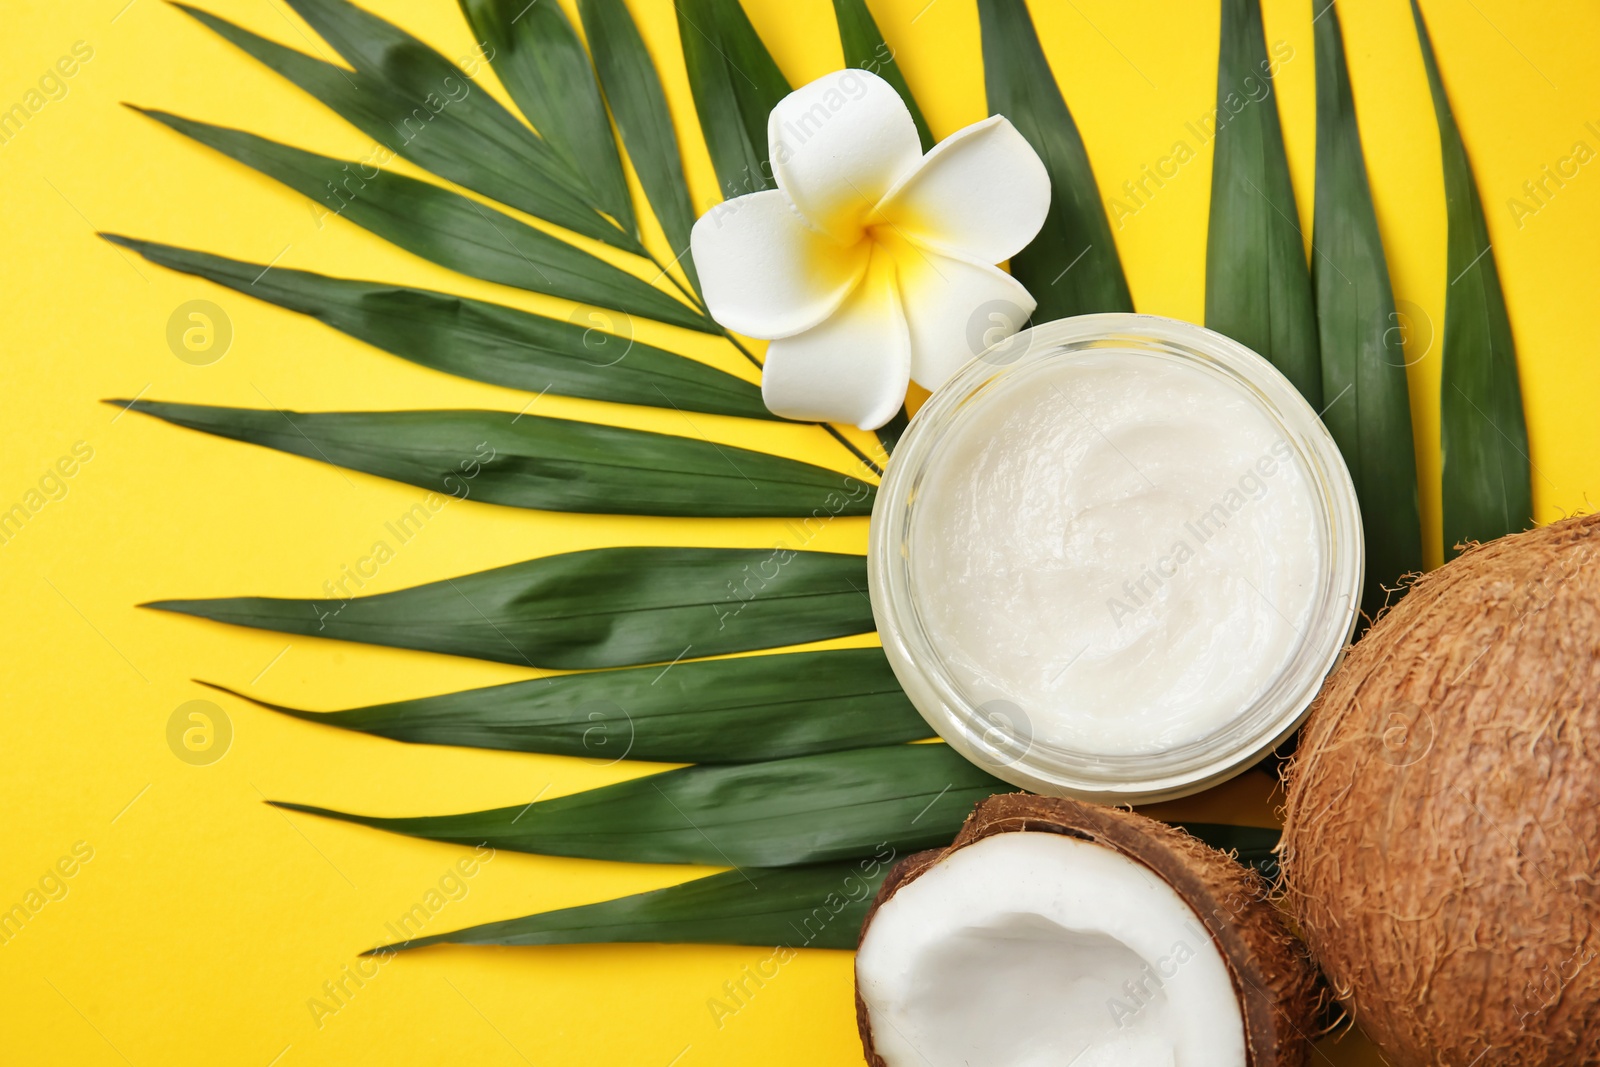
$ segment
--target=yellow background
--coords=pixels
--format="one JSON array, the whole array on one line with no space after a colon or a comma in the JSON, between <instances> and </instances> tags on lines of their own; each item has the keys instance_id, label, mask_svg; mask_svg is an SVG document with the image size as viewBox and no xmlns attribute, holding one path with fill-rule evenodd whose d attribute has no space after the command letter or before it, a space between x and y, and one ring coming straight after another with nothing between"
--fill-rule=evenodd
<instances>
[{"instance_id":1,"label":"yellow background","mask_svg":"<svg viewBox=\"0 0 1600 1067\"><path fill-rule=\"evenodd\" d=\"M399 745L286 720L195 685L203 677L285 703L328 709L526 677L511 667L241 630L137 609L144 599L250 593L310 596L365 554L421 491L160 424L97 403L118 396L315 409L481 406L520 410L527 396L432 373L370 349L311 321L146 263L92 237L109 229L257 261L442 288L565 315L560 303L453 276L311 209L306 200L118 106L120 100L164 108L353 159L371 148L360 134L160 0L9 0L0 45L0 107L18 100L80 40L94 55L0 152L4 363L0 389L0 511L19 501L80 440L95 454L0 553L5 667L0 909L18 902L80 840L94 855L0 952L0 1062L96 1064L683 1064L858 1064L847 953L806 952L719 1027L706 1003L765 950L660 946L431 950L399 957L319 1024L307 1003L431 889L465 851L275 811L263 796L387 814L472 810L596 786L646 769L567 759ZM1430 0L1426 10L1480 184L1520 351L1540 520L1585 507L1600 484L1594 254L1600 243L1600 165L1591 164L1519 228L1506 201L1581 140L1598 148L1600 10L1569 0L1534 15L1514 0ZM1216 6L1179 0L1036 2L1038 26L1108 197L1169 150L1214 103ZM1445 230L1436 130L1407 8L1400 0L1345 0L1341 5L1376 201L1398 297L1413 312L1412 385L1420 440L1436 439L1439 348L1425 337L1443 319ZM778 522L603 518L523 512L454 502L384 566L368 591L397 588L547 553L629 543L764 545L781 535ZM1198 320L1202 312L1209 149L1116 233L1139 310ZM874 0L873 7L938 135L984 116L977 19L971 0ZM704 871L500 854L430 921L427 933L664 886ZM1308 220L1314 149L1311 3L1271 1L1266 33L1295 49L1277 77L1302 213ZM840 65L829 0L755 0L750 13L796 85ZM666 0L631 4L662 67L702 211L715 197ZM210 367L178 361L164 339L172 310L196 297L216 301L233 322L232 350ZM171 712L194 698L216 698L233 723L232 749L209 767L181 763L165 740ZM699 430L847 468L849 457L818 430L695 416ZM373 0L379 11L457 58L474 45L452 0ZM213 11L307 51L309 33L280 0L209 0ZM535 410L691 433L678 414L545 397ZM1195 815L1267 818L1263 777L1180 806ZM1438 536L1437 449L1420 448L1428 529ZM815 548L861 550L865 519L834 522ZM1370 1062L1350 1040L1320 1063ZM746 372L731 351L703 341L705 357Z\"/></svg>"}]
</instances>

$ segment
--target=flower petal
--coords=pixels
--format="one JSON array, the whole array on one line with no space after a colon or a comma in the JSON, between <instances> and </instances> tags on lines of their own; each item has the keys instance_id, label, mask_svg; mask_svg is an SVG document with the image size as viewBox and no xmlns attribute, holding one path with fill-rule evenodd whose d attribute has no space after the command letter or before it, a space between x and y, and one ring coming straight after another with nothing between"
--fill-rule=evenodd
<instances>
[{"instance_id":1,"label":"flower petal","mask_svg":"<svg viewBox=\"0 0 1600 1067\"><path fill-rule=\"evenodd\" d=\"M767 190L725 201L698 219L691 233L691 249L711 316L724 327L756 338L777 338L807 330L831 315L854 287L868 264L869 246L844 247L806 224L780 190Z\"/></svg>"},{"instance_id":2,"label":"flower petal","mask_svg":"<svg viewBox=\"0 0 1600 1067\"><path fill-rule=\"evenodd\" d=\"M876 429L894 416L904 401L909 380L910 346L906 320L899 301L892 259L882 253L875 255L867 276L833 316L809 331L773 342L767 349L762 388L764 401L774 413L790 419L852 423L866 430Z\"/></svg>"},{"instance_id":3,"label":"flower petal","mask_svg":"<svg viewBox=\"0 0 1600 1067\"><path fill-rule=\"evenodd\" d=\"M777 183L809 222L843 242L859 240L864 218L893 185L915 169L921 157L920 143L911 114L896 90L879 76L863 70L851 68L823 76L783 98L769 115L769 153Z\"/></svg>"},{"instance_id":4,"label":"flower petal","mask_svg":"<svg viewBox=\"0 0 1600 1067\"><path fill-rule=\"evenodd\" d=\"M1050 180L1039 155L1005 117L995 116L959 130L935 146L922 161L921 166L886 195L878 210L902 236L942 251L991 264L1011 258L1032 240L1044 223L1051 197Z\"/></svg>"},{"instance_id":5,"label":"flower petal","mask_svg":"<svg viewBox=\"0 0 1600 1067\"><path fill-rule=\"evenodd\" d=\"M900 242L895 252L900 293L911 336L911 378L930 391L938 388L966 363L1023 327L1037 303L1021 284L996 266ZM1009 359L1020 353L1007 353Z\"/></svg>"}]
</instances>

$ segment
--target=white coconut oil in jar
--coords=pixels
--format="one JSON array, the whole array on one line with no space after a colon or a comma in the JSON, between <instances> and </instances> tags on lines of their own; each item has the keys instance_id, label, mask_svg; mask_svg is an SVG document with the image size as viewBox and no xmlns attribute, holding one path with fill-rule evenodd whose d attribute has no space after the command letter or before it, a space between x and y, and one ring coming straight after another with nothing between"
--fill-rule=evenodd
<instances>
[{"instance_id":1,"label":"white coconut oil in jar","mask_svg":"<svg viewBox=\"0 0 1600 1067\"><path fill-rule=\"evenodd\" d=\"M874 609L887 654L912 700L946 740L1000 777L1037 791L1132 801L1176 796L1202 788L1251 764L1297 725L1352 631L1362 575L1359 519L1352 485L1335 446L1313 411L1274 368L1245 348L1200 327L1148 316L1110 315L1063 320L1020 334L964 369L919 412L892 460L874 512L870 563Z\"/></svg>"}]
</instances>

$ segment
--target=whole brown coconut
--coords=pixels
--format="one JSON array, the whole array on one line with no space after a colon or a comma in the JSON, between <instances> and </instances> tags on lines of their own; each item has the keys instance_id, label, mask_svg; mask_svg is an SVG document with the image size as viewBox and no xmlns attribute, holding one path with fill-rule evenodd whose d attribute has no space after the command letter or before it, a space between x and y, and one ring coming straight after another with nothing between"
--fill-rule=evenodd
<instances>
[{"instance_id":1,"label":"whole brown coconut","mask_svg":"<svg viewBox=\"0 0 1600 1067\"><path fill-rule=\"evenodd\" d=\"M1020 793L991 796L978 804L949 848L910 855L889 872L867 914L862 930L869 929L878 910L897 892L954 852L996 834L1023 832L1061 834L1105 846L1149 868L1170 885L1200 917L1227 964L1243 1016L1249 1067L1301 1067L1308 1062L1325 991L1302 943L1291 934L1268 896L1268 886L1258 873L1176 827L1127 811L1072 800ZM870 1067L887 1067L875 1050L869 1009L858 988L856 999L858 1027Z\"/></svg>"},{"instance_id":2,"label":"whole brown coconut","mask_svg":"<svg viewBox=\"0 0 1600 1067\"><path fill-rule=\"evenodd\" d=\"M1600 1064L1600 932L1600 517L1591 514L1478 546L1426 577L1353 648L1316 703L1289 774L1283 861L1291 902L1314 955L1355 1020L1395 1067Z\"/></svg>"}]
</instances>

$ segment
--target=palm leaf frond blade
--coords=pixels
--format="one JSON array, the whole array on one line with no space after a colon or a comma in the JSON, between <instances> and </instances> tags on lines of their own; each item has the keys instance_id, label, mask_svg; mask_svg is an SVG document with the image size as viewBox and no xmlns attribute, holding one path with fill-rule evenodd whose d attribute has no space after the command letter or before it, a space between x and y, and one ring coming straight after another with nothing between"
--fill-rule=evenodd
<instances>
[{"instance_id":1,"label":"palm leaf frond blade","mask_svg":"<svg viewBox=\"0 0 1600 1067\"><path fill-rule=\"evenodd\" d=\"M636 235L637 223L614 137L587 52L560 6L554 3L528 3L524 0L461 0L460 6L512 99L545 140L592 189L597 206L616 220L628 235Z\"/></svg>"},{"instance_id":2,"label":"palm leaf frond blade","mask_svg":"<svg viewBox=\"0 0 1600 1067\"><path fill-rule=\"evenodd\" d=\"M535 216L628 251L641 251L636 239L597 213L593 198L549 146L507 112L459 68L421 42L363 11L353 26L341 18L318 18L319 24L347 30L336 37L358 66L355 72L279 44L200 9L179 4L187 14L315 98L372 138L383 150L405 158L446 179ZM351 40L365 41L374 25L388 28L382 46L357 47ZM340 14L350 6L339 1L304 5Z\"/></svg>"},{"instance_id":3,"label":"palm leaf frond blade","mask_svg":"<svg viewBox=\"0 0 1600 1067\"><path fill-rule=\"evenodd\" d=\"M628 897L537 914L414 939L372 950L376 954L442 943L522 946L597 943L690 943L844 949L856 948L867 910L893 863L894 853L885 848L883 857L801 867L739 869Z\"/></svg>"},{"instance_id":4,"label":"palm leaf frond blade","mask_svg":"<svg viewBox=\"0 0 1600 1067\"><path fill-rule=\"evenodd\" d=\"M1337 13L1330 0L1314 0L1327 5L1315 21L1318 136L1311 277L1315 293L1323 394L1328 399L1321 417L1340 448L1358 491L1365 542L1366 584L1362 610L1374 617L1403 575L1423 569L1422 540L1406 364L1387 265L1370 190Z\"/></svg>"},{"instance_id":5,"label":"palm leaf frond blade","mask_svg":"<svg viewBox=\"0 0 1600 1067\"><path fill-rule=\"evenodd\" d=\"M770 420L775 418L764 405L758 385L691 358L588 325L588 313L566 321L458 295L374 281L353 280L239 260L104 232L101 237L167 268L209 280L244 294L311 317L339 331L409 361L453 375L530 392Z\"/></svg>"},{"instance_id":6,"label":"palm leaf frond blade","mask_svg":"<svg viewBox=\"0 0 1600 1067\"><path fill-rule=\"evenodd\" d=\"M704 332L717 332L710 321L660 289L562 240L442 187L376 168L366 168L274 142L243 131L200 122L152 109L139 109L152 118L296 190L329 211L418 256L471 277L611 309Z\"/></svg>"},{"instance_id":7,"label":"palm leaf frond blade","mask_svg":"<svg viewBox=\"0 0 1600 1067\"><path fill-rule=\"evenodd\" d=\"M655 667L578 673L332 712L314 712L267 703L220 686L221 690L303 720L408 742L576 756L607 761L621 759L683 763L731 763L770 760L844 749L880 746L929 738L932 732L900 688L881 649L865 648L691 661L665 671Z\"/></svg>"},{"instance_id":8,"label":"palm leaf frond blade","mask_svg":"<svg viewBox=\"0 0 1600 1067\"><path fill-rule=\"evenodd\" d=\"M991 114L1005 115L1040 155L1050 176L1052 196L1049 211L1038 237L1011 260L1010 270L1039 303L1034 318L1040 322L1080 314L1133 311L1131 295L1084 144L1041 47L1024 0L978 0L988 108Z\"/></svg>"},{"instance_id":9,"label":"palm leaf frond blade","mask_svg":"<svg viewBox=\"0 0 1600 1067\"><path fill-rule=\"evenodd\" d=\"M248 597L157 601L145 606L249 627L557 669L592 669L660 663L803 643L872 632L874 624L867 592L865 557L788 549L632 547L587 550L540 558L388 593L359 596L358 591L328 583L319 599Z\"/></svg>"},{"instance_id":10,"label":"palm leaf frond blade","mask_svg":"<svg viewBox=\"0 0 1600 1067\"><path fill-rule=\"evenodd\" d=\"M750 866L792 866L851 859L885 846L907 852L947 843L980 798L1012 789L942 744L915 744L843 751L760 763L687 767L549 800L457 815L391 818L354 815L294 803L278 806L411 836L541 854L642 862Z\"/></svg>"},{"instance_id":11,"label":"palm leaf frond blade","mask_svg":"<svg viewBox=\"0 0 1600 1067\"><path fill-rule=\"evenodd\" d=\"M1441 421L1443 532L1447 556L1455 546L1485 541L1525 529L1532 522L1531 463L1513 334L1481 201L1463 141L1440 74L1423 15L1414 0L1412 9L1439 127L1444 172L1448 227L1446 308L1442 344L1440 411Z\"/></svg>"},{"instance_id":12,"label":"palm leaf frond blade","mask_svg":"<svg viewBox=\"0 0 1600 1067\"><path fill-rule=\"evenodd\" d=\"M675 4L684 54L697 113L724 197L729 198L774 187L768 141L768 115L791 89L737 0L678 0Z\"/></svg>"},{"instance_id":13,"label":"palm leaf frond blade","mask_svg":"<svg viewBox=\"0 0 1600 1067\"><path fill-rule=\"evenodd\" d=\"M1287 161L1258 0L1223 0L1217 95L1219 116L1216 136L1207 249L1205 325L1246 345L1275 364L1316 410L1323 407L1317 326L1305 246Z\"/></svg>"},{"instance_id":14,"label":"palm leaf frond blade","mask_svg":"<svg viewBox=\"0 0 1600 1067\"><path fill-rule=\"evenodd\" d=\"M622 0L579 0L579 11L604 94L644 192L673 251L675 260L698 293L699 281L689 248L690 236L696 217L689 195L678 142L659 76L637 27Z\"/></svg>"},{"instance_id":15,"label":"palm leaf frond blade","mask_svg":"<svg viewBox=\"0 0 1600 1067\"><path fill-rule=\"evenodd\" d=\"M910 110L924 152L929 151L935 143L932 133L896 61L893 49L888 46L865 0L832 0L846 66L872 71L896 89Z\"/></svg>"},{"instance_id":16,"label":"palm leaf frond blade","mask_svg":"<svg viewBox=\"0 0 1600 1067\"><path fill-rule=\"evenodd\" d=\"M874 488L850 476L788 458L699 439L547 417L482 410L441 410L307 413L121 399L110 403L186 427L414 485L439 495L515 507L590 513L707 517L831 517L870 515Z\"/></svg>"}]
</instances>

